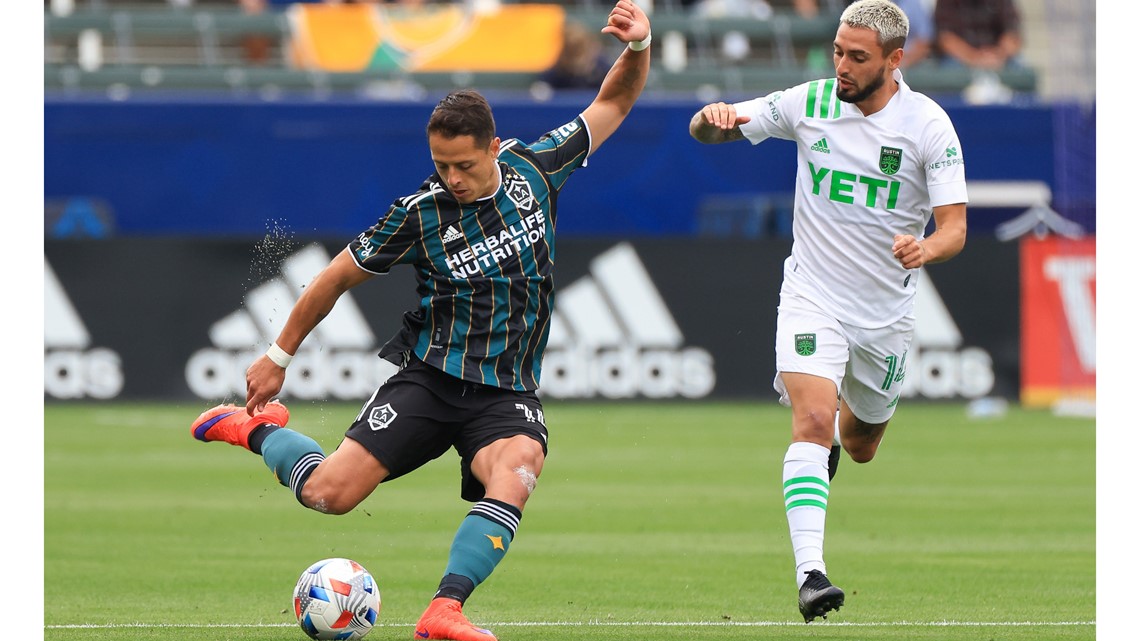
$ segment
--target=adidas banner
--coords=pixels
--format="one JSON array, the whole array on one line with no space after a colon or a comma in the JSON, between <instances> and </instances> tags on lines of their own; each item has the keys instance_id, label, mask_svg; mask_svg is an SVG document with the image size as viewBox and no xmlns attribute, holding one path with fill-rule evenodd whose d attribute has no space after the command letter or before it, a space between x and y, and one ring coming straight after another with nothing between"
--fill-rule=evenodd
<instances>
[{"instance_id":1,"label":"adidas banner","mask_svg":"<svg viewBox=\"0 0 1140 641\"><path fill-rule=\"evenodd\" d=\"M277 335L299 293L344 244L341 240L288 240L116 239L82 241L45 240L45 400L244 400L244 371ZM559 241L556 306L544 362L540 394L547 399L778 399L773 389L775 316L783 261L790 248L785 240L661 239L574 240ZM923 399L1017 398L1019 387L1018 246L984 238L970 241L959 259L929 268L919 289L915 345L907 359L904 396ZM375 353L401 327L402 313L418 305L413 271L401 266L348 292L306 341L290 366L283 397L362 402L388 371Z\"/></svg>"}]
</instances>

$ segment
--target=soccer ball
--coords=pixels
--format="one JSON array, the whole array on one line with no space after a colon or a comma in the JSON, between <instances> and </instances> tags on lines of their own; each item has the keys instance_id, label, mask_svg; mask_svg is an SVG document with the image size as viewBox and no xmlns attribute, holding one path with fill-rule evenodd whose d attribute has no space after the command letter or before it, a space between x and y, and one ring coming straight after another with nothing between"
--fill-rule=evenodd
<instances>
[{"instance_id":1,"label":"soccer ball","mask_svg":"<svg viewBox=\"0 0 1140 641\"><path fill-rule=\"evenodd\" d=\"M329 558L314 563L300 575L293 592L294 611L299 625L309 637L315 640L348 640L361 639L370 631L377 621L381 605L380 591L372 575L362 566L354 561L344 558Z\"/></svg>"}]
</instances>

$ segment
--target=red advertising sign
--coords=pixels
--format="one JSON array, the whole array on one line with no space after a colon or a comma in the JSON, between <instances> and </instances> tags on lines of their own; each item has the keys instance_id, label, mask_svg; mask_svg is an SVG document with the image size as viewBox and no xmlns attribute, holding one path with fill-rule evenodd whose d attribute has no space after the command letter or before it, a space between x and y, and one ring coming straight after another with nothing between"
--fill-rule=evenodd
<instances>
[{"instance_id":1,"label":"red advertising sign","mask_svg":"<svg viewBox=\"0 0 1140 641\"><path fill-rule=\"evenodd\" d=\"M1062 400L1095 401L1096 377L1096 277L1095 238L1075 240L1053 237L1042 239L1030 237L1021 241L1021 403L1027 407L1049 407Z\"/></svg>"}]
</instances>

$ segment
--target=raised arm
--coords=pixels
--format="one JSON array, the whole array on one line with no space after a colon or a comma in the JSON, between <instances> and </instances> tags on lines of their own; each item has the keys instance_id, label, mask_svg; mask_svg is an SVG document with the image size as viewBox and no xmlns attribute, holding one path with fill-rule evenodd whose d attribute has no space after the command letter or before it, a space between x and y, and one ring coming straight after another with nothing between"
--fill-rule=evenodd
<instances>
[{"instance_id":1,"label":"raised arm","mask_svg":"<svg viewBox=\"0 0 1140 641\"><path fill-rule=\"evenodd\" d=\"M623 51L607 74L594 101L583 111L582 115L590 130L592 154L615 132L632 109L646 83L650 66L650 51L648 47L650 36L650 22L644 11L631 0L618 0L608 18L607 24L601 31L612 35L621 42L630 43Z\"/></svg>"}]
</instances>

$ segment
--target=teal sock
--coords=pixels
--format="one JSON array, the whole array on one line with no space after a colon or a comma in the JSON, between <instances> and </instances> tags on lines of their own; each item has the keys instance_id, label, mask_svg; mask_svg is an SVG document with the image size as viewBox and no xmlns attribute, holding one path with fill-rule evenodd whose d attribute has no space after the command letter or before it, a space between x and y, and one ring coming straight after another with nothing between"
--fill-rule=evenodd
<instances>
[{"instance_id":1,"label":"teal sock","mask_svg":"<svg viewBox=\"0 0 1140 641\"><path fill-rule=\"evenodd\" d=\"M298 432L285 428L281 428L274 431L266 437L261 445L261 452L264 461L280 484L291 489L299 502L301 499L301 491L306 480L325 457L321 447L311 438Z\"/></svg>"},{"instance_id":2,"label":"teal sock","mask_svg":"<svg viewBox=\"0 0 1140 641\"><path fill-rule=\"evenodd\" d=\"M521 516L521 510L507 503L493 499L484 499L476 504L459 526L451 547L444 578L435 596L446 596L464 602L473 590L489 576L505 555L512 541ZM465 577L471 581L469 586L466 581L454 581L456 576Z\"/></svg>"}]
</instances>

